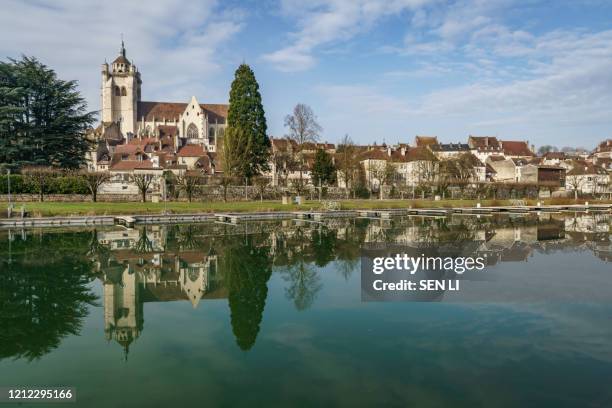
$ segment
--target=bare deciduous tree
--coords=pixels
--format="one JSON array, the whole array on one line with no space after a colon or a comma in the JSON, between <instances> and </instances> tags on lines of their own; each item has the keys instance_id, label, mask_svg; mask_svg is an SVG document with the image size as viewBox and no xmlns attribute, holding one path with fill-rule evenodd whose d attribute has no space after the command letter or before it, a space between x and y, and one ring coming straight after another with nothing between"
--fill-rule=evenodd
<instances>
[{"instance_id":1,"label":"bare deciduous tree","mask_svg":"<svg viewBox=\"0 0 612 408\"><path fill-rule=\"evenodd\" d=\"M95 202L97 201L97 194L101 186L105 183L111 180L112 176L109 172L89 172L85 170L80 172L79 175L84 181L89 189L92 196L92 201Z\"/></svg>"},{"instance_id":2,"label":"bare deciduous tree","mask_svg":"<svg viewBox=\"0 0 612 408\"><path fill-rule=\"evenodd\" d=\"M395 180L397 175L397 171L394 165L390 161L386 161L383 163L377 163L372 166L370 170L370 174L379 181L379 198L382 200L384 197L384 187L390 184Z\"/></svg>"},{"instance_id":3,"label":"bare deciduous tree","mask_svg":"<svg viewBox=\"0 0 612 408\"><path fill-rule=\"evenodd\" d=\"M141 195L142 202L146 202L146 194L153 181L153 175L149 174L132 174L130 177L131 182L133 182L137 187Z\"/></svg>"},{"instance_id":4,"label":"bare deciduous tree","mask_svg":"<svg viewBox=\"0 0 612 408\"><path fill-rule=\"evenodd\" d=\"M263 196L267 189L270 184L270 179L266 177L262 176L258 176L253 179L253 183L257 190L260 196L260 201L263 201Z\"/></svg>"},{"instance_id":5,"label":"bare deciduous tree","mask_svg":"<svg viewBox=\"0 0 612 408\"><path fill-rule=\"evenodd\" d=\"M345 183L347 198L348 200L351 189L355 192L354 185L355 187L355 180L359 165L359 162L357 156L357 150L351 138L347 135L345 135L338 146L336 153L337 161L336 166L339 173L339 179Z\"/></svg>"},{"instance_id":6,"label":"bare deciduous tree","mask_svg":"<svg viewBox=\"0 0 612 408\"><path fill-rule=\"evenodd\" d=\"M580 192L587 181L587 177L580 173L572 171L568 172L566 176L566 189L574 192L574 199L577 200L578 198L579 190Z\"/></svg>"},{"instance_id":7,"label":"bare deciduous tree","mask_svg":"<svg viewBox=\"0 0 612 408\"><path fill-rule=\"evenodd\" d=\"M185 194L189 202L191 202L194 194L201 183L202 179L200 172L186 171L185 173L177 177L177 184L179 187Z\"/></svg>"},{"instance_id":8,"label":"bare deciduous tree","mask_svg":"<svg viewBox=\"0 0 612 408\"><path fill-rule=\"evenodd\" d=\"M315 114L309 106L304 104L299 103L295 107L292 114L285 117L285 125L289 130L287 137L295 142L297 146L296 153L299 161L301 165L299 169L300 173L300 180L303 178L303 165L302 150L304 144L310 142L315 143L318 139L322 128L317 121Z\"/></svg>"}]
</instances>

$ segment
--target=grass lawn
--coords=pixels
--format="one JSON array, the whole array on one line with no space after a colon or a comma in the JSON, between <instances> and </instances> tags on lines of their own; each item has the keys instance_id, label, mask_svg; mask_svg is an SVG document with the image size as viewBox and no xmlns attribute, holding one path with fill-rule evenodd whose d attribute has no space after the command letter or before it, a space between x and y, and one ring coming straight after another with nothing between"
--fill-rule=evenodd
<instances>
[{"instance_id":1,"label":"grass lawn","mask_svg":"<svg viewBox=\"0 0 612 408\"><path fill-rule=\"evenodd\" d=\"M306 201L302 206L292 205L282 205L280 201L246 201L242 202L178 202L158 203L114 202L110 203L98 202L38 202L16 203L15 207L18 212L22 204L32 216L96 215L160 213L166 210L176 213L221 212L256 212L279 211L314 210L321 209L322 205L317 201ZM434 208L467 207L476 205L477 200L443 200L439 201L427 200L385 200L339 200L342 209L404 208L412 206L414 208ZM510 205L510 200L480 200L482 206L493 206ZM560 200L554 199L552 200L539 200L544 204L571 204L576 202L568 199ZM535 204L536 200L527 200L527 204ZM1 207L5 207L7 203L1 203ZM601 200L596 203L603 203Z\"/></svg>"}]
</instances>

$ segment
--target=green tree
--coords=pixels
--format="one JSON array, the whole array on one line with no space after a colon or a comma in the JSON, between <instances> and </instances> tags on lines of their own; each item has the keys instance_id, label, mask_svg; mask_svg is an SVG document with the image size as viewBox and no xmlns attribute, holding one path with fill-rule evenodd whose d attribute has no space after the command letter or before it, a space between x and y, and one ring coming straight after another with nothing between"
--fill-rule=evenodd
<instances>
[{"instance_id":1,"label":"green tree","mask_svg":"<svg viewBox=\"0 0 612 408\"><path fill-rule=\"evenodd\" d=\"M226 132L219 150L219 156L222 166L224 176L240 178L249 177L250 167L250 159L252 147L252 140L244 129L239 127L229 127Z\"/></svg>"},{"instance_id":2,"label":"green tree","mask_svg":"<svg viewBox=\"0 0 612 408\"><path fill-rule=\"evenodd\" d=\"M238 144L230 140L240 136L235 132L226 132L224 139L229 139L228 144L237 146L239 150L238 155L244 158L244 165L235 169L240 173L235 175L249 178L269 169L268 160L270 153L270 141L267 135L267 126L258 83L252 70L247 64L241 64L235 72L235 78L231 86L229 101L230 105L228 113L228 128L233 129L241 129L248 143Z\"/></svg>"},{"instance_id":3,"label":"green tree","mask_svg":"<svg viewBox=\"0 0 612 408\"><path fill-rule=\"evenodd\" d=\"M553 152L558 151L560 150L555 146L551 145L542 145L538 150L538 155L542 155L541 156L549 152Z\"/></svg>"},{"instance_id":4,"label":"green tree","mask_svg":"<svg viewBox=\"0 0 612 408\"><path fill-rule=\"evenodd\" d=\"M312 173L312 177L314 185L317 186L325 184L328 185L335 183L336 179L336 171L331 155L326 152L322 149L318 149L315 155Z\"/></svg>"},{"instance_id":5,"label":"green tree","mask_svg":"<svg viewBox=\"0 0 612 408\"><path fill-rule=\"evenodd\" d=\"M91 283L94 278L92 261L86 256L90 240L90 231L65 233L47 232L34 238L16 239L9 244L9 240L3 240L0 244L0 313L0 361L7 359L23 359L27 361L37 360L58 347L65 338L78 335L91 306L97 304L98 296L91 290Z\"/></svg>"},{"instance_id":6,"label":"green tree","mask_svg":"<svg viewBox=\"0 0 612 408\"><path fill-rule=\"evenodd\" d=\"M249 235L242 241L238 240L228 241L219 260L219 269L227 283L231 325L237 344L242 350L246 351L252 348L259 332L268 292L267 283L272 273L272 264L269 247L260 244L255 236Z\"/></svg>"},{"instance_id":7,"label":"green tree","mask_svg":"<svg viewBox=\"0 0 612 408\"><path fill-rule=\"evenodd\" d=\"M76 81L67 81L59 79L54 71L40 62L36 58L23 56L20 60L11 59L7 62L0 62L0 164L12 167L21 167L29 165L41 165L65 168L79 168L84 164L86 153L90 146L84 135L94 122L94 112L88 112L85 100L78 91Z\"/></svg>"}]
</instances>

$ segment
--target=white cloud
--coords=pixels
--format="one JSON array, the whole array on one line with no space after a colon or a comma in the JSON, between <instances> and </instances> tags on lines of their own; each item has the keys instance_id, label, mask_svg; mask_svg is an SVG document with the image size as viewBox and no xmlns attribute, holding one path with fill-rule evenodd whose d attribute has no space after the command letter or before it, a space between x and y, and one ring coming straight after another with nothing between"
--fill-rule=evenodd
<instances>
[{"instance_id":1,"label":"white cloud","mask_svg":"<svg viewBox=\"0 0 612 408\"><path fill-rule=\"evenodd\" d=\"M405 10L414 10L433 0L318 0L310 1L282 0L281 5L281 11L284 16L296 22L298 30L289 34L290 44L278 50L263 55L263 59L274 64L276 68L282 71L298 71L308 69L315 65L316 59L313 55L316 49L350 39L360 33L366 31L386 17L400 13Z\"/></svg>"},{"instance_id":2,"label":"white cloud","mask_svg":"<svg viewBox=\"0 0 612 408\"><path fill-rule=\"evenodd\" d=\"M504 133L506 137L529 137L535 144L553 140L567 144L576 144L577 135L583 144L589 140L593 144L599 139L608 135L587 133L580 129L607 128L612 122L612 69L612 30L594 33L557 31L539 36L521 37L524 44L521 52L526 66L523 72L515 77L509 74L502 81L503 73L493 78L477 76L466 84L454 86L442 86L435 90L427 89L402 98L393 86L411 78L421 79L431 72L430 78L445 73L449 66L441 65L435 71L428 68L428 63L422 61L420 69L401 71L389 71L372 85L337 85L322 86L317 89L326 103L326 111L334 111L336 120L342 120L358 132L397 135L401 129L411 128L417 131L442 132L448 140L456 141L465 132ZM483 70L497 71L504 62L496 58L499 44L495 41L483 48L483 53L493 58L477 60ZM469 65L452 64L453 74L461 75L461 70L473 70Z\"/></svg>"},{"instance_id":3,"label":"white cloud","mask_svg":"<svg viewBox=\"0 0 612 408\"><path fill-rule=\"evenodd\" d=\"M516 116L530 122L542 121L583 122L597 119L611 119L609 107L612 103L612 72L609 68L612 64L612 30L595 33L585 33L557 32L533 38L522 46L521 54L529 57L525 62L532 67L525 72L525 77L508 82L490 83L483 81L475 81L467 85L449 88L429 93L423 100L421 111L425 114L464 114L469 112L503 117ZM500 50L497 46L487 52L498 54ZM498 66L503 63L498 61L494 64Z\"/></svg>"},{"instance_id":4,"label":"white cloud","mask_svg":"<svg viewBox=\"0 0 612 408\"><path fill-rule=\"evenodd\" d=\"M17 57L21 54L35 56L58 72L62 78L77 79L91 109L99 109L100 65L106 59L111 62L119 52L120 34L124 34L128 57L140 68L143 79L143 98L148 99L167 99L187 100L193 93L200 98L213 98L220 102L227 99L227 84L219 85L217 79L223 65L224 46L241 29L242 13L222 10L216 0L191 1L171 0L158 0L146 3L117 0L97 2L63 0L28 2L10 0L3 3L3 11L0 15L0 55Z\"/></svg>"}]
</instances>

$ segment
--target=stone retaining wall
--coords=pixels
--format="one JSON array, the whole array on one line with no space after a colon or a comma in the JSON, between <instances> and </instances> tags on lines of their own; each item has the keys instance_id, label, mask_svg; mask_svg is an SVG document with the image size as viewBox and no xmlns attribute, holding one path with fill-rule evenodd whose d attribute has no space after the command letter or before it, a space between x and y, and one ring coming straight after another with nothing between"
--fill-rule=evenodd
<instances>
[{"instance_id":1,"label":"stone retaining wall","mask_svg":"<svg viewBox=\"0 0 612 408\"><path fill-rule=\"evenodd\" d=\"M260 194L256 186L232 186L227 189L227 201L260 200ZM201 186L193 197L193 201L223 201L223 187L217 186ZM45 194L44 201L65 202L91 202L91 195L68 194ZM139 194L103 194L99 193L97 197L97 202L139 202L141 198ZM324 188L323 199L346 199L346 189L335 187ZM281 200L282 196L286 189L279 187L271 187L266 189L263 195L263 200ZM11 201L16 202L36 202L40 200L38 194L11 194ZM311 189L302 194L308 199L318 199L318 190ZM186 201L186 198L182 192L178 197L170 201ZM8 202L8 195L0 195L0 202ZM147 197L147 201L152 201L152 197L149 193Z\"/></svg>"}]
</instances>

